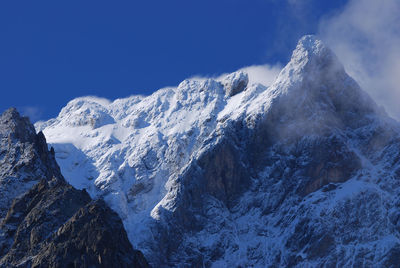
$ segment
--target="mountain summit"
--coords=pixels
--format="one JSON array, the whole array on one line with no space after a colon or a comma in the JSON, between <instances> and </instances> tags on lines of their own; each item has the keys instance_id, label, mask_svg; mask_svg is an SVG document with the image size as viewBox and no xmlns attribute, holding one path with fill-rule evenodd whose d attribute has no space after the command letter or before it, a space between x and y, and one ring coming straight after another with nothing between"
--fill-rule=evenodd
<instances>
[{"instance_id":1,"label":"mountain summit","mask_svg":"<svg viewBox=\"0 0 400 268\"><path fill-rule=\"evenodd\" d=\"M397 263L400 255L399 222L400 165L399 158L400 147L399 124L388 117L345 71L333 52L314 36L305 36L299 42L290 60L272 85L250 84L248 75L240 71L218 79L189 79L174 87L161 89L149 96L137 96L109 101L93 97L78 98L68 103L57 118L36 124L36 129L43 131L54 150L64 176L75 187L87 190L92 197L101 196L122 218L130 240L154 266L204 266L208 267L247 266L263 267L274 266L296 267L313 266L320 267L341 266L390 266Z\"/></svg>"}]
</instances>

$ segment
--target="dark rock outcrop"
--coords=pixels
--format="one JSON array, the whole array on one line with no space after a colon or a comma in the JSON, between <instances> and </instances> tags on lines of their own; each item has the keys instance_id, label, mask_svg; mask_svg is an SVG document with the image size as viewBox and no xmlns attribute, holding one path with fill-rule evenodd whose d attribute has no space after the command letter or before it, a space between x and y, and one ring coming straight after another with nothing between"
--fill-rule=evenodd
<instances>
[{"instance_id":1,"label":"dark rock outcrop","mask_svg":"<svg viewBox=\"0 0 400 268\"><path fill-rule=\"evenodd\" d=\"M227 76L222 83L224 87L226 96L230 97L235 95L241 92L246 89L247 86L249 81L248 74L242 71L238 71L240 72L235 72Z\"/></svg>"},{"instance_id":2,"label":"dark rock outcrop","mask_svg":"<svg viewBox=\"0 0 400 268\"><path fill-rule=\"evenodd\" d=\"M101 200L96 200L79 209L79 211L56 231L43 246L33 260L32 267L56 267L61 263L66 266L85 267L149 267L141 252L133 249L128 239L119 216L113 211Z\"/></svg>"},{"instance_id":3,"label":"dark rock outcrop","mask_svg":"<svg viewBox=\"0 0 400 268\"><path fill-rule=\"evenodd\" d=\"M1 204L2 210L6 208L12 198L13 200L6 215L0 224L0 267L149 267L141 252L133 249L128 239L121 220L102 200L92 201L86 190L78 190L74 188L65 181L54 158L54 150L49 151L43 134L37 134L27 118L21 117L15 109L9 109L0 118L0 125L2 165L0 181L0 190L8 196L2 196ZM28 187L30 188L25 194L19 195Z\"/></svg>"},{"instance_id":4,"label":"dark rock outcrop","mask_svg":"<svg viewBox=\"0 0 400 268\"><path fill-rule=\"evenodd\" d=\"M3 238L0 255L3 256L0 263L10 263L14 264L19 263L27 256L35 256L43 243L46 239L69 219L82 207L91 201L89 195L84 191L78 191L61 179L54 179L50 181L42 180L20 198L15 199L5 218L0 225L0 231L2 232Z\"/></svg>"},{"instance_id":5,"label":"dark rock outcrop","mask_svg":"<svg viewBox=\"0 0 400 268\"><path fill-rule=\"evenodd\" d=\"M25 192L41 179L49 180L53 177L62 177L58 166L56 162L53 150L48 151L45 138L42 132L36 133L34 128L27 117L21 117L15 108L10 108L0 116L0 220L4 217L14 198Z\"/></svg>"}]
</instances>

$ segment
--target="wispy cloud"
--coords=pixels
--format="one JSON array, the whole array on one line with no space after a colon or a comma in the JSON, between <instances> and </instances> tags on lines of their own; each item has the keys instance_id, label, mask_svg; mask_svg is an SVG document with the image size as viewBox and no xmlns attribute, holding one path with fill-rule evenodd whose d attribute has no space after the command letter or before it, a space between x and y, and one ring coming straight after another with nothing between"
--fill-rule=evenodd
<instances>
[{"instance_id":1,"label":"wispy cloud","mask_svg":"<svg viewBox=\"0 0 400 268\"><path fill-rule=\"evenodd\" d=\"M270 86L275 80L279 74L282 68L283 67L279 64L271 65L267 64L261 65L257 65L247 66L242 68L236 71L243 71L247 73L249 78L249 84L254 84L258 83L266 86ZM221 74L212 76L208 76L196 75L189 78L195 80L204 80L210 78L220 80L225 78L229 73L225 73Z\"/></svg>"},{"instance_id":2,"label":"wispy cloud","mask_svg":"<svg viewBox=\"0 0 400 268\"><path fill-rule=\"evenodd\" d=\"M400 120L400 0L350 0L343 10L325 19L320 23L319 34L322 38L335 52L344 65L347 71L373 97L377 102L385 107L389 114Z\"/></svg>"},{"instance_id":3,"label":"wispy cloud","mask_svg":"<svg viewBox=\"0 0 400 268\"><path fill-rule=\"evenodd\" d=\"M278 64L276 65L270 65L266 64L264 65L255 65L242 68L241 70L247 73L249 77L249 84L258 83L267 86L271 85L275 80L279 74L282 68L282 66Z\"/></svg>"},{"instance_id":4,"label":"wispy cloud","mask_svg":"<svg viewBox=\"0 0 400 268\"><path fill-rule=\"evenodd\" d=\"M25 106L17 108L21 114L21 115L26 116L28 116L31 122L34 123L39 120L40 120L43 115L43 111L44 112L42 108L33 106Z\"/></svg>"}]
</instances>

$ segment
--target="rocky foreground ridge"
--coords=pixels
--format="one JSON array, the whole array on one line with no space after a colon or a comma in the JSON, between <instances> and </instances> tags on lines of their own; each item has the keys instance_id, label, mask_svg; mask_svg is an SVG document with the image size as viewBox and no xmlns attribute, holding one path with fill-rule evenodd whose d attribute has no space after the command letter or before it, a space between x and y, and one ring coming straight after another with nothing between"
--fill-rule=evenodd
<instances>
[{"instance_id":1,"label":"rocky foreground ridge","mask_svg":"<svg viewBox=\"0 0 400 268\"><path fill-rule=\"evenodd\" d=\"M85 190L77 190L67 183L61 174L55 159L53 148L49 151L43 133L36 134L34 127L27 118L21 117L15 109L11 108L3 113L0 117L0 166L1 170L0 177L0 267L149 267L141 252L133 249L128 239L119 216L113 211L101 200L92 200Z\"/></svg>"}]
</instances>

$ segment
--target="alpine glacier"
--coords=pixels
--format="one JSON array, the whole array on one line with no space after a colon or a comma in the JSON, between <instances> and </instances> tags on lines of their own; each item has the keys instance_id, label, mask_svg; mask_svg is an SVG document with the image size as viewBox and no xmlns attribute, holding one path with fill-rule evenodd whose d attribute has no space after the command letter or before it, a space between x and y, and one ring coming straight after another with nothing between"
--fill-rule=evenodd
<instances>
[{"instance_id":1,"label":"alpine glacier","mask_svg":"<svg viewBox=\"0 0 400 268\"><path fill-rule=\"evenodd\" d=\"M95 97L83 97L72 100L63 108L57 118L35 124L36 130L44 133L55 154L64 176L74 187L87 190L93 198L102 197L122 218L130 240L134 247L142 251L152 265L165 267L186 266L226 267L311 266L316 267L394 265L400 259L400 124L386 115L346 72L332 51L314 36L307 35L300 40L289 63L284 67L272 85L249 84L249 74L239 71L217 79L187 79L177 86L161 89L149 96L133 96L112 101Z\"/></svg>"}]
</instances>

